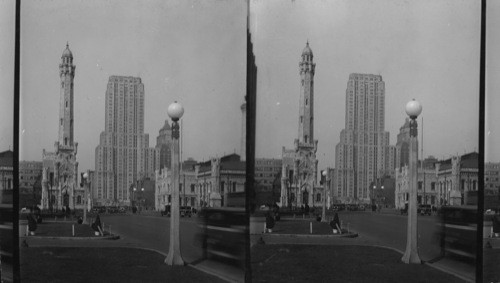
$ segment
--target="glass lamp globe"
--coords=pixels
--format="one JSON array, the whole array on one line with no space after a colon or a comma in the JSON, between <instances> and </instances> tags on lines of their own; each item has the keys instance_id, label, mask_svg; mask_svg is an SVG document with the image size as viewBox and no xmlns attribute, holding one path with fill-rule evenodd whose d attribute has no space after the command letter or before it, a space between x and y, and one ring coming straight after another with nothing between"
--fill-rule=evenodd
<instances>
[{"instance_id":1,"label":"glass lamp globe","mask_svg":"<svg viewBox=\"0 0 500 283\"><path fill-rule=\"evenodd\" d=\"M88 174L86 171L83 175L83 178L86 179L88 178Z\"/></svg>"},{"instance_id":2,"label":"glass lamp globe","mask_svg":"<svg viewBox=\"0 0 500 283\"><path fill-rule=\"evenodd\" d=\"M322 172L322 176L326 176L327 174L326 170L323 170Z\"/></svg>"},{"instance_id":3,"label":"glass lamp globe","mask_svg":"<svg viewBox=\"0 0 500 283\"><path fill-rule=\"evenodd\" d=\"M175 121L175 120L179 120L182 116L184 112L184 110L183 106L175 101L175 102L169 105L167 109L167 113L170 118Z\"/></svg>"},{"instance_id":4,"label":"glass lamp globe","mask_svg":"<svg viewBox=\"0 0 500 283\"><path fill-rule=\"evenodd\" d=\"M408 116L410 116L410 118L415 119L419 116L422 111L422 107L420 103L414 99L407 103L405 109Z\"/></svg>"}]
</instances>

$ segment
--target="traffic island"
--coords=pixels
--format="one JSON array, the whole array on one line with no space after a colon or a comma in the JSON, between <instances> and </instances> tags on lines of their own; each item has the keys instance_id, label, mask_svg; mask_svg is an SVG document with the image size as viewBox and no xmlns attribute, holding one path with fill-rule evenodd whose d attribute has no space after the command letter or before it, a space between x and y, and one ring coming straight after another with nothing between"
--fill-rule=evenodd
<instances>
[{"instance_id":1,"label":"traffic island","mask_svg":"<svg viewBox=\"0 0 500 283\"><path fill-rule=\"evenodd\" d=\"M319 237L330 237L334 238L339 237L357 237L358 235L352 231L350 231L349 227L345 225L342 226L342 233L338 233L334 234L333 231L328 222L310 221L280 220L276 221L271 233L265 233L266 235L281 236ZM261 233L264 233L265 223L262 223Z\"/></svg>"},{"instance_id":2,"label":"traffic island","mask_svg":"<svg viewBox=\"0 0 500 283\"><path fill-rule=\"evenodd\" d=\"M20 262L21 276L21 282L165 282L172 278L176 282L226 282L216 277L188 266L169 266L164 263L165 255L150 250L131 248L108 247L104 248L94 247L79 248L71 247L34 247L20 249L21 258Z\"/></svg>"},{"instance_id":3,"label":"traffic island","mask_svg":"<svg viewBox=\"0 0 500 283\"><path fill-rule=\"evenodd\" d=\"M349 245L345 246L339 245L330 246L320 245L256 245L251 248L252 282L396 282L466 282L454 276L425 265L408 265L401 262L401 254L392 250L378 247L358 246Z\"/></svg>"},{"instance_id":4,"label":"traffic island","mask_svg":"<svg viewBox=\"0 0 500 283\"><path fill-rule=\"evenodd\" d=\"M95 232L89 225L85 224L79 224L75 222L67 221L62 221L58 222L44 222L37 225L37 229L34 231L34 235L27 235L27 230L25 225L20 224L20 233L21 237L32 238L46 238L75 239L117 239L120 237L109 232L111 231L104 231L104 235L96 236Z\"/></svg>"}]
</instances>

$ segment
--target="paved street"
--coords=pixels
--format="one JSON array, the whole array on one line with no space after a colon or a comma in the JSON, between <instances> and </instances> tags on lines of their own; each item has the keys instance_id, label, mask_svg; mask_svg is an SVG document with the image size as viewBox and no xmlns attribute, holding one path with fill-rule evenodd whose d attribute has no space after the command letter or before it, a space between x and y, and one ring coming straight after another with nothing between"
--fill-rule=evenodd
<instances>
[{"instance_id":1,"label":"paved street","mask_svg":"<svg viewBox=\"0 0 500 283\"><path fill-rule=\"evenodd\" d=\"M340 218L343 222L345 227L349 222L349 228L360 234L360 239L375 244L390 247L404 252L406 248L407 228L407 216L397 214L383 213L376 213L368 212L345 212L339 213ZM439 257L440 253L439 241L437 237L437 224L439 220L436 216L418 216L418 239L419 255L421 259L426 262L431 261ZM475 278L475 267L474 263L447 256L446 258L439 260L436 264L440 265L466 278Z\"/></svg>"},{"instance_id":2,"label":"paved street","mask_svg":"<svg viewBox=\"0 0 500 283\"><path fill-rule=\"evenodd\" d=\"M367 212L341 212L339 216L345 227L349 222L349 227L360 234L360 236L368 238L374 243L404 251L406 247L407 229L407 217L396 214L391 214ZM440 255L440 250L439 241L436 235L436 228L438 221L437 216L418 216L418 236L419 256L424 261L432 260Z\"/></svg>"},{"instance_id":3,"label":"paved street","mask_svg":"<svg viewBox=\"0 0 500 283\"><path fill-rule=\"evenodd\" d=\"M118 240L124 244L130 243L136 246L157 250L166 254L168 253L169 243L170 218L165 216L164 217L135 214L131 215L101 215L101 220L104 224L107 231L110 224L112 233L118 234L122 239ZM194 241L197 230L196 216L191 218L181 218L181 250L183 258L188 264L201 258L202 254L201 247L196 247Z\"/></svg>"}]
</instances>

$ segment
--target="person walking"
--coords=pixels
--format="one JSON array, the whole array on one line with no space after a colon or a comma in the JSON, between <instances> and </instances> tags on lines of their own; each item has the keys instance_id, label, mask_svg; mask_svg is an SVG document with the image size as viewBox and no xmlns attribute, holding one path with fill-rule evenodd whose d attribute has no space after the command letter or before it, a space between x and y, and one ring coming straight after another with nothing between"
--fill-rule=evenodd
<instances>
[{"instance_id":1,"label":"person walking","mask_svg":"<svg viewBox=\"0 0 500 283\"><path fill-rule=\"evenodd\" d=\"M338 234L336 233L342 234L341 225L340 227L340 222L339 218L338 213L335 213L333 220L330 223L331 229L332 227L333 234Z\"/></svg>"}]
</instances>

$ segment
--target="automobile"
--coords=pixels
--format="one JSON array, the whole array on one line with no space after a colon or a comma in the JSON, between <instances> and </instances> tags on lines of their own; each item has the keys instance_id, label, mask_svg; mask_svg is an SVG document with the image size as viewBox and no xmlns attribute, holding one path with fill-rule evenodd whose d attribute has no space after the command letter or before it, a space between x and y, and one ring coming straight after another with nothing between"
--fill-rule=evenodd
<instances>
[{"instance_id":1,"label":"automobile","mask_svg":"<svg viewBox=\"0 0 500 283\"><path fill-rule=\"evenodd\" d=\"M180 209L180 213L181 217L188 216L186 217L191 217L192 215L192 210L190 206L181 206Z\"/></svg>"},{"instance_id":2,"label":"automobile","mask_svg":"<svg viewBox=\"0 0 500 283\"><path fill-rule=\"evenodd\" d=\"M405 204L404 208L401 208L400 211L401 215L405 215L408 214L408 203L405 203Z\"/></svg>"},{"instance_id":3,"label":"automobile","mask_svg":"<svg viewBox=\"0 0 500 283\"><path fill-rule=\"evenodd\" d=\"M471 205L464 205L460 206L442 206L439 214L441 221L437 224L439 228L437 229L442 251L442 255L452 254L473 259L476 257L476 249L477 243L476 239L477 233L477 215L478 213L477 206Z\"/></svg>"},{"instance_id":4,"label":"automobile","mask_svg":"<svg viewBox=\"0 0 500 283\"><path fill-rule=\"evenodd\" d=\"M167 215L165 216L170 216L170 205L165 205L165 209L161 211L161 216Z\"/></svg>"},{"instance_id":5,"label":"automobile","mask_svg":"<svg viewBox=\"0 0 500 283\"><path fill-rule=\"evenodd\" d=\"M432 210L431 205L425 204L420 204L417 209L417 213L421 215L430 215L432 214Z\"/></svg>"},{"instance_id":6,"label":"automobile","mask_svg":"<svg viewBox=\"0 0 500 283\"><path fill-rule=\"evenodd\" d=\"M365 207L362 203L360 206L359 204L359 210L361 211L365 211L366 208Z\"/></svg>"},{"instance_id":7,"label":"automobile","mask_svg":"<svg viewBox=\"0 0 500 283\"><path fill-rule=\"evenodd\" d=\"M245 250L246 236L248 232L246 224L248 220L246 212L244 208L235 208L221 207L219 208L205 208L200 211L200 230L196 238L200 240L203 248L203 257L233 265L242 268L245 266Z\"/></svg>"}]
</instances>

